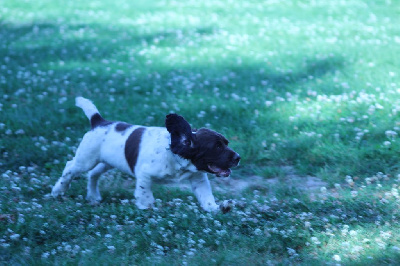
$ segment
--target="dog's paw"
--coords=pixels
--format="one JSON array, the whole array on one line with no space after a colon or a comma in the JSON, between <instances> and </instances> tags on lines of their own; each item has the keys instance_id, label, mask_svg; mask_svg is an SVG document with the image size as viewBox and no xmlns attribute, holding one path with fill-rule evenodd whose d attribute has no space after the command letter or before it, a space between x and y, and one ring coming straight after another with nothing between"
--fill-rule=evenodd
<instances>
[{"instance_id":1,"label":"dog's paw","mask_svg":"<svg viewBox=\"0 0 400 266\"><path fill-rule=\"evenodd\" d=\"M52 190L51 195L54 197L63 196L64 194L70 186L71 185L70 182L67 182L61 179L59 179L53 187Z\"/></svg>"},{"instance_id":2,"label":"dog's paw","mask_svg":"<svg viewBox=\"0 0 400 266\"><path fill-rule=\"evenodd\" d=\"M224 200L219 206L220 211L224 214L231 211L234 205L232 201L233 200Z\"/></svg>"},{"instance_id":3,"label":"dog's paw","mask_svg":"<svg viewBox=\"0 0 400 266\"><path fill-rule=\"evenodd\" d=\"M89 203L91 205L96 206L94 205L99 205L102 199L101 196L97 195L88 195L87 194L86 199Z\"/></svg>"},{"instance_id":4,"label":"dog's paw","mask_svg":"<svg viewBox=\"0 0 400 266\"><path fill-rule=\"evenodd\" d=\"M51 196L55 198L59 196L62 196L64 194L64 190L60 188L61 187L56 185L52 188L51 195Z\"/></svg>"},{"instance_id":5,"label":"dog's paw","mask_svg":"<svg viewBox=\"0 0 400 266\"><path fill-rule=\"evenodd\" d=\"M43 198L45 200L53 199L53 197L51 193L48 193L44 195Z\"/></svg>"},{"instance_id":6,"label":"dog's paw","mask_svg":"<svg viewBox=\"0 0 400 266\"><path fill-rule=\"evenodd\" d=\"M144 210L145 209L149 209L153 208L154 204L154 202L152 201L148 201L140 200L136 199L135 205L136 205L138 209Z\"/></svg>"}]
</instances>

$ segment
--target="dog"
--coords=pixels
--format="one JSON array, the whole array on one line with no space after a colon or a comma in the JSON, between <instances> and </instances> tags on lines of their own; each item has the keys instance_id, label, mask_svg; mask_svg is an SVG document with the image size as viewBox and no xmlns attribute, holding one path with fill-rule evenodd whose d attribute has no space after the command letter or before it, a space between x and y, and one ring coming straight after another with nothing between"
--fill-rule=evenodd
<instances>
[{"instance_id":1,"label":"dog","mask_svg":"<svg viewBox=\"0 0 400 266\"><path fill-rule=\"evenodd\" d=\"M221 134L206 128L201 128L193 131L189 124L182 116L175 114L167 114L164 127L149 127L134 125L123 122L114 122L106 120L102 117L94 104L89 100L82 97L76 97L76 106L81 108L90 121L91 130L86 133L78 147L74 158L67 162L62 174L52 189L51 196L56 197L65 193L74 177L89 170L87 189L87 200L92 203L98 203L102 200L99 189L98 182L100 175L112 168L116 168L128 174L135 176L136 184L134 195L136 199L136 206L140 209L152 208L155 200L151 188L153 183L164 183L179 182L186 179L190 181L192 189L202 208L208 212L222 211L223 213L228 212L231 208L230 204L225 201L218 206L215 201L207 174L210 173L219 176L228 177L231 173L231 168L237 166L241 158L239 154L228 147L228 140Z\"/></svg>"}]
</instances>

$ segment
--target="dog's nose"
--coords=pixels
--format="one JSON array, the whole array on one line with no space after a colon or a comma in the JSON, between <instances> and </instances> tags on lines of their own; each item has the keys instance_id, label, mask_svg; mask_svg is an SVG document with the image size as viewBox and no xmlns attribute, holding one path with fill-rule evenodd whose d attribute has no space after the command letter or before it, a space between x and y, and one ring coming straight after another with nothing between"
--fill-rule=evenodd
<instances>
[{"instance_id":1,"label":"dog's nose","mask_svg":"<svg viewBox=\"0 0 400 266\"><path fill-rule=\"evenodd\" d=\"M240 155L236 153L235 154L233 158L233 162L236 164L234 165L238 165L241 159Z\"/></svg>"}]
</instances>

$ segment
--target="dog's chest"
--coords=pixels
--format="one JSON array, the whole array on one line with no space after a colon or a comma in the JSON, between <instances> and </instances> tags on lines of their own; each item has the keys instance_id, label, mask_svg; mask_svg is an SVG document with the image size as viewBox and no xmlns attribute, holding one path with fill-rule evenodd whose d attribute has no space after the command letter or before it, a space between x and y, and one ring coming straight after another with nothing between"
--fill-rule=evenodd
<instances>
[{"instance_id":1,"label":"dog's chest","mask_svg":"<svg viewBox=\"0 0 400 266\"><path fill-rule=\"evenodd\" d=\"M194 172L197 172L196 167L188 160L182 158L177 155L172 153L170 149L170 135L166 130L157 128L147 128L146 132L143 134L140 149L138 161L135 171L137 176L149 176L154 181L160 183L172 183L179 182L189 176Z\"/></svg>"},{"instance_id":2,"label":"dog's chest","mask_svg":"<svg viewBox=\"0 0 400 266\"><path fill-rule=\"evenodd\" d=\"M152 176L153 181L159 183L178 183L186 179L191 176L195 172L197 172L197 169L195 167L190 161L183 159L178 156L167 150L167 153L169 153L169 159L165 161L164 165L158 169L161 169ZM158 166L153 166L156 167Z\"/></svg>"}]
</instances>

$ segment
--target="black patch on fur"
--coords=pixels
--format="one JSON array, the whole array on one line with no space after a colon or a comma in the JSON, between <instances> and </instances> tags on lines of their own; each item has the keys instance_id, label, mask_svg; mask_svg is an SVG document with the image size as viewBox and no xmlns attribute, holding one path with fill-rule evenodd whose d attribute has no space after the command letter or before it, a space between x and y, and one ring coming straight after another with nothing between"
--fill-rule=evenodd
<instances>
[{"instance_id":1,"label":"black patch on fur","mask_svg":"<svg viewBox=\"0 0 400 266\"><path fill-rule=\"evenodd\" d=\"M139 127L132 132L128 138L125 145L125 156L129 166L132 172L134 173L134 171L136 164L139 152L139 149L141 141L142 136L145 129L144 127Z\"/></svg>"},{"instance_id":2,"label":"black patch on fur","mask_svg":"<svg viewBox=\"0 0 400 266\"><path fill-rule=\"evenodd\" d=\"M116 127L115 125L115 129L118 133L119 132L125 131L128 128L132 126L132 125L126 123L120 122L121 123L117 123Z\"/></svg>"},{"instance_id":3,"label":"black patch on fur","mask_svg":"<svg viewBox=\"0 0 400 266\"><path fill-rule=\"evenodd\" d=\"M113 122L106 120L98 113L97 113L93 115L90 120L91 126L92 130L93 129L99 126L106 126L112 124Z\"/></svg>"}]
</instances>

